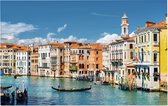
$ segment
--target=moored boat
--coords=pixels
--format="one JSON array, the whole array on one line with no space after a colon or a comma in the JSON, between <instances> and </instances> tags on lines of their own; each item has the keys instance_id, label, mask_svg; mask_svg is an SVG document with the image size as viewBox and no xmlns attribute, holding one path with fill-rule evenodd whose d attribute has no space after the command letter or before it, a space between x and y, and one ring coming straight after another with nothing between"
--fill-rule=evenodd
<instances>
[{"instance_id":1,"label":"moored boat","mask_svg":"<svg viewBox=\"0 0 168 106\"><path fill-rule=\"evenodd\" d=\"M1 88L0 86L1 90L6 90L12 87L13 86L5 86L7 87L1 86Z\"/></svg>"}]
</instances>

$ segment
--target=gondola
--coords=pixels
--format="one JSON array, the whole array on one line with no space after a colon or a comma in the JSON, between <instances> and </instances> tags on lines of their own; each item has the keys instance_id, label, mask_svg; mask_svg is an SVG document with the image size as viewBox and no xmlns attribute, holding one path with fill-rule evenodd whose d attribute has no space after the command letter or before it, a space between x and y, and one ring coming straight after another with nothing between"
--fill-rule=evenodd
<instances>
[{"instance_id":1,"label":"gondola","mask_svg":"<svg viewBox=\"0 0 168 106\"><path fill-rule=\"evenodd\" d=\"M27 90L25 88L23 92L22 91L17 89L16 91L17 95L16 98L17 102L21 102L27 100L28 99Z\"/></svg>"},{"instance_id":2,"label":"gondola","mask_svg":"<svg viewBox=\"0 0 168 106\"><path fill-rule=\"evenodd\" d=\"M51 88L58 91L64 91L69 92L80 91L84 91L92 89L91 88L91 86L87 88L70 88L66 89L60 88L56 88L52 86Z\"/></svg>"},{"instance_id":3,"label":"gondola","mask_svg":"<svg viewBox=\"0 0 168 106\"><path fill-rule=\"evenodd\" d=\"M6 90L12 87L13 86L5 86L7 87L1 86L1 88L0 86L1 90Z\"/></svg>"},{"instance_id":4,"label":"gondola","mask_svg":"<svg viewBox=\"0 0 168 106\"><path fill-rule=\"evenodd\" d=\"M7 91L5 91L12 87L13 86L0 86L0 91L1 89L0 95L1 101L1 105L12 105L12 100L10 96L10 93Z\"/></svg>"}]
</instances>

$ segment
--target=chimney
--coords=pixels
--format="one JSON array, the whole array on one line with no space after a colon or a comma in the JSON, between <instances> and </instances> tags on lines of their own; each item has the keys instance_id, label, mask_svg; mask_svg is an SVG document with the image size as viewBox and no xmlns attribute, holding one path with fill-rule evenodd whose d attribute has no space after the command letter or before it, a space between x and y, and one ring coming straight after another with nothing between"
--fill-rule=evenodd
<instances>
[{"instance_id":1,"label":"chimney","mask_svg":"<svg viewBox=\"0 0 168 106\"><path fill-rule=\"evenodd\" d=\"M146 21L145 27L150 27L150 26L155 24L155 23L150 21Z\"/></svg>"}]
</instances>

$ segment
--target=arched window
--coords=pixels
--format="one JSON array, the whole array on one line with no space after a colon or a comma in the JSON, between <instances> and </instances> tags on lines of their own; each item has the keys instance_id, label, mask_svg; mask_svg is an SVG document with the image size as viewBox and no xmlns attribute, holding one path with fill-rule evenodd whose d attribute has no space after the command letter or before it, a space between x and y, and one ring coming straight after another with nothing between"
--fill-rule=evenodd
<instances>
[{"instance_id":1,"label":"arched window","mask_svg":"<svg viewBox=\"0 0 168 106\"><path fill-rule=\"evenodd\" d=\"M130 55L130 59L133 59L133 52L131 50Z\"/></svg>"},{"instance_id":2,"label":"arched window","mask_svg":"<svg viewBox=\"0 0 168 106\"><path fill-rule=\"evenodd\" d=\"M142 57L142 61L141 59L142 63L144 59L144 51L145 50L141 49Z\"/></svg>"},{"instance_id":3,"label":"arched window","mask_svg":"<svg viewBox=\"0 0 168 106\"><path fill-rule=\"evenodd\" d=\"M124 26L124 34L126 34L126 28Z\"/></svg>"},{"instance_id":4,"label":"arched window","mask_svg":"<svg viewBox=\"0 0 168 106\"><path fill-rule=\"evenodd\" d=\"M81 64L79 64L79 69L81 69Z\"/></svg>"}]
</instances>

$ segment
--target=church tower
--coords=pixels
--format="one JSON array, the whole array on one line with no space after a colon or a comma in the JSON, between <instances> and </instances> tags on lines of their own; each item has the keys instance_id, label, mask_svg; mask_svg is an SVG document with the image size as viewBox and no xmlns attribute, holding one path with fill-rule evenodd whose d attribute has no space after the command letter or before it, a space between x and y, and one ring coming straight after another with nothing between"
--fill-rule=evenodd
<instances>
[{"instance_id":1,"label":"church tower","mask_svg":"<svg viewBox=\"0 0 168 106\"><path fill-rule=\"evenodd\" d=\"M128 16L127 18L126 14L125 12L122 18L121 29L121 37L124 38L129 37L128 32L128 25L129 27L128 20Z\"/></svg>"}]
</instances>

